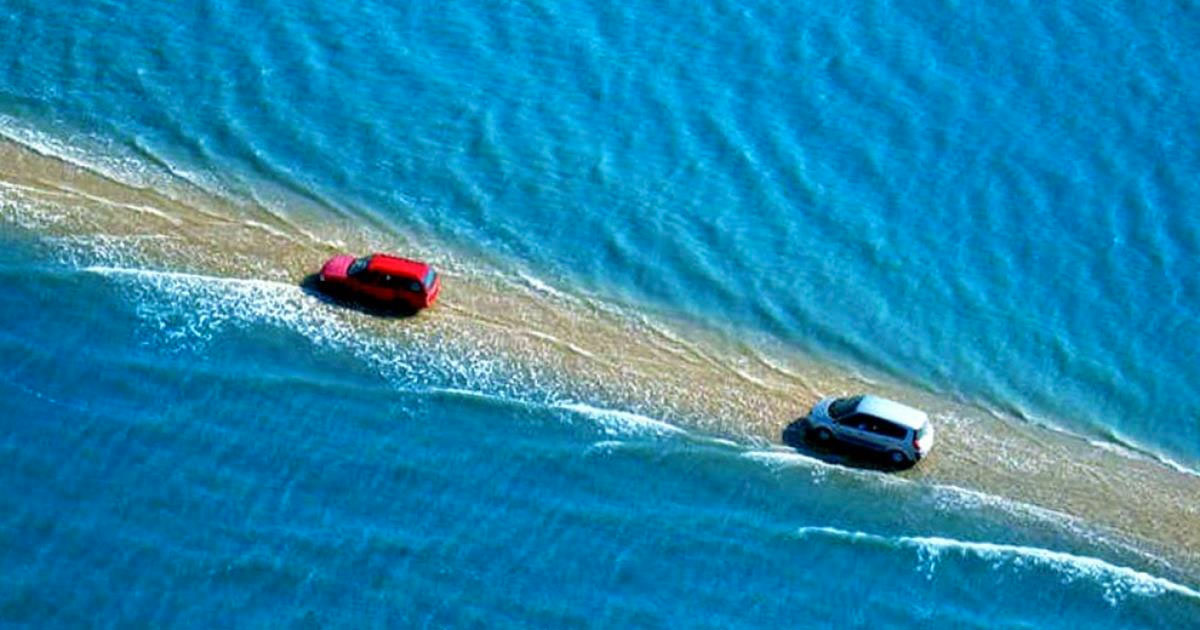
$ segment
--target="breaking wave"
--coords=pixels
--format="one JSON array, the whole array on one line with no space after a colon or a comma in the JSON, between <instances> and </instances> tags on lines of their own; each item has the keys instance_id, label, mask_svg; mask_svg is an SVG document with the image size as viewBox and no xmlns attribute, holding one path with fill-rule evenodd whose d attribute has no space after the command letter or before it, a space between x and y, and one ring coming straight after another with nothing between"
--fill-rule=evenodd
<instances>
[{"instance_id":1,"label":"breaking wave","mask_svg":"<svg viewBox=\"0 0 1200 630\"><path fill-rule=\"evenodd\" d=\"M1200 592L1172 581L1127 567L1115 565L1097 558L1034 547L999 543L967 541L935 536L887 536L828 527L802 527L796 532L800 538L821 538L838 540L853 545L863 545L886 549L912 551L916 554L918 562L917 568L931 580L940 562L956 558L967 558L987 562L993 570L1008 569L1020 572L1035 569L1046 569L1058 574L1064 584L1087 580L1101 587L1104 600L1114 606L1129 596L1156 597L1169 593L1200 601Z\"/></svg>"}]
</instances>

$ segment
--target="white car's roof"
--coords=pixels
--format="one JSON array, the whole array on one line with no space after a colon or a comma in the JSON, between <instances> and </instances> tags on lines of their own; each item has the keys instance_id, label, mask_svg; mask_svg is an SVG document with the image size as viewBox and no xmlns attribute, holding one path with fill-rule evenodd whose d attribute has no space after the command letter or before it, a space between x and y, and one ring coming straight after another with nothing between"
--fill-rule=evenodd
<instances>
[{"instance_id":1,"label":"white car's roof","mask_svg":"<svg viewBox=\"0 0 1200 630\"><path fill-rule=\"evenodd\" d=\"M929 421L926 413L912 407L874 395L864 395L856 408L857 412L864 413L890 420L896 423L915 430L924 426Z\"/></svg>"}]
</instances>

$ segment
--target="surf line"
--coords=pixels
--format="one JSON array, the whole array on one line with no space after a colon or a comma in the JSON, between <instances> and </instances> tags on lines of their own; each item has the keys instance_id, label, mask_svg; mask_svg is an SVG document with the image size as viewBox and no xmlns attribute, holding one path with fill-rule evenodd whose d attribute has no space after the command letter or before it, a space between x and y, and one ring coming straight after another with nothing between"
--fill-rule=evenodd
<instances>
[{"instance_id":1,"label":"surf line","mask_svg":"<svg viewBox=\"0 0 1200 630\"><path fill-rule=\"evenodd\" d=\"M1036 547L998 543L966 541L936 536L899 536L891 537L863 532L849 531L831 527L810 526L797 529L798 537L826 537L850 543L863 543L885 548L906 548L915 550L931 576L937 560L944 552L951 551L993 561L1001 561L1018 566L1037 565L1057 571L1072 581L1079 578L1093 578L1105 591L1104 598L1111 604L1117 604L1121 594L1133 594L1145 596L1159 596L1167 591L1200 601L1200 592L1169 580L1127 567L1112 564L1097 558Z\"/></svg>"}]
</instances>

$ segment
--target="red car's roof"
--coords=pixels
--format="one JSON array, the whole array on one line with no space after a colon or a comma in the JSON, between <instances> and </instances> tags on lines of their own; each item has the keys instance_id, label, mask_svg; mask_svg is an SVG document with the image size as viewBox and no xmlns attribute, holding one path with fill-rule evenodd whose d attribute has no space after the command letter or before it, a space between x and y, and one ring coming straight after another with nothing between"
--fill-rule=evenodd
<instances>
[{"instance_id":1,"label":"red car's roof","mask_svg":"<svg viewBox=\"0 0 1200 630\"><path fill-rule=\"evenodd\" d=\"M421 262L380 253L370 255L369 270L388 274L405 276L419 281L423 279L430 269L428 264Z\"/></svg>"}]
</instances>

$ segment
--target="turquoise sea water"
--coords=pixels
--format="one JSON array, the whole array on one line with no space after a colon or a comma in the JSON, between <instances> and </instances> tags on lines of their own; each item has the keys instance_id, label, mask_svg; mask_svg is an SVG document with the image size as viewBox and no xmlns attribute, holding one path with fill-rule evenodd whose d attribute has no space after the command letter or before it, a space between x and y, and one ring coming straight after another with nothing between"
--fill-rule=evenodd
<instances>
[{"instance_id":1,"label":"turquoise sea water","mask_svg":"<svg viewBox=\"0 0 1200 630\"><path fill-rule=\"evenodd\" d=\"M1200 371L1195 342L1200 329L1197 109L1197 7L1187 3L1122 9L1079 2L828 6L778 3L437 3L131 2L119 3L4 2L0 9L0 130L12 143L98 171L149 198L189 186L319 239L326 226L355 226L448 266L534 280L558 294L604 301L623 317L659 314L773 351L802 353L838 370L900 383L929 397L963 401L1019 425L1045 425L1185 471L1200 468ZM707 626L1191 627L1200 609L1199 577L1139 549L1109 544L1069 517L958 488L803 462L759 439L717 436L594 401L557 397L561 382L536 383L516 397L503 361L462 367L459 356L406 352L367 333L348 335L281 273L205 274L235 253L173 265L138 257L109 206L96 209L99 237L28 220L19 187L73 190L50 177L4 177L0 310L0 449L4 523L0 526L0 622L22 625ZM180 226L149 237L195 239Z\"/></svg>"}]
</instances>

